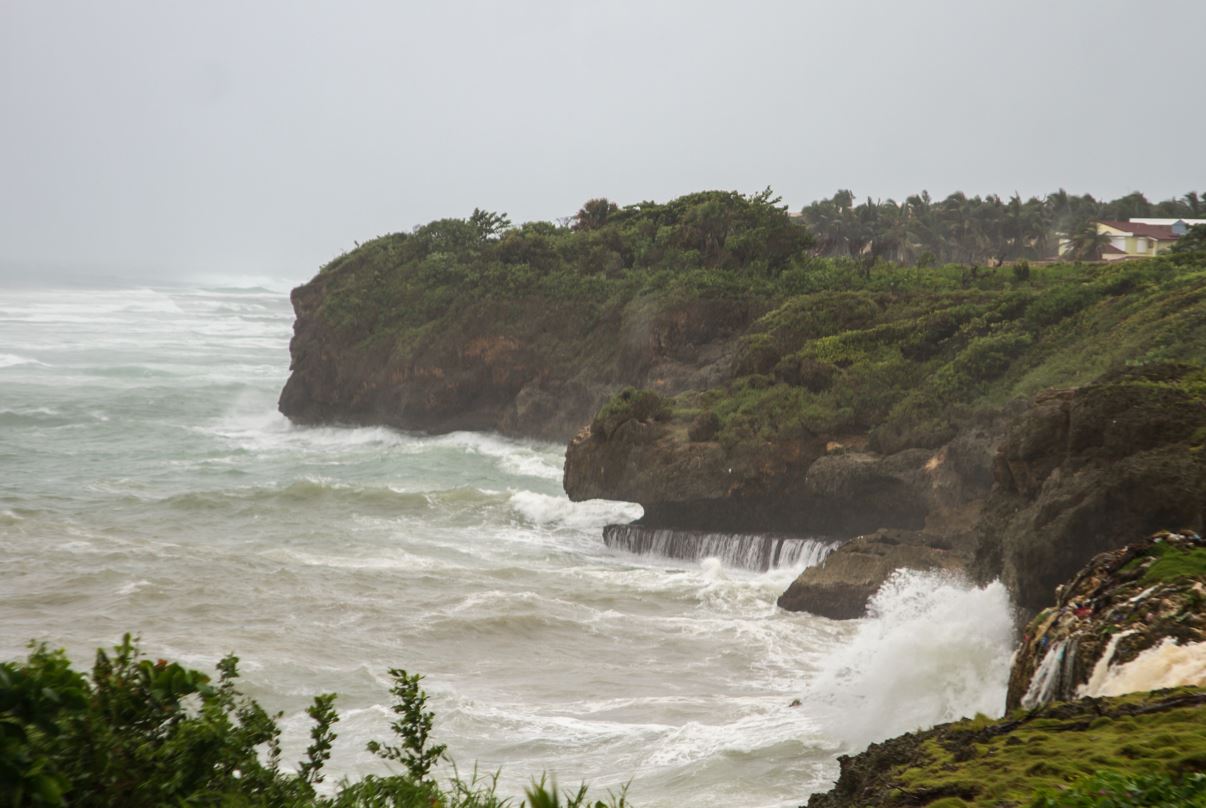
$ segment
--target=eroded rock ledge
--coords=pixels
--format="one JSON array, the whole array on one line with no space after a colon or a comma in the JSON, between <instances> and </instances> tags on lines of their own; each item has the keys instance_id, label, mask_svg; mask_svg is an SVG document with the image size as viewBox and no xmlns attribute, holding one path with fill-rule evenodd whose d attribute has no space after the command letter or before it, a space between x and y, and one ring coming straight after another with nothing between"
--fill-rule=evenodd
<instances>
[{"instance_id":1,"label":"eroded rock ledge","mask_svg":"<svg viewBox=\"0 0 1206 808\"><path fill-rule=\"evenodd\" d=\"M567 450L565 487L572 499L610 498L640 501L646 512L639 524L652 533L664 529L769 533L846 540L822 564L808 569L778 601L783 608L841 618L862 616L868 597L899 567L966 572L974 554L973 524L992 483L992 463L999 433L990 427L969 429L937 450L915 448L884 455L865 449L865 439L846 437L846 443L808 435L791 442L727 447L714 440L692 440L680 428L651 419L632 419L609 430L583 428Z\"/></svg>"}]
</instances>

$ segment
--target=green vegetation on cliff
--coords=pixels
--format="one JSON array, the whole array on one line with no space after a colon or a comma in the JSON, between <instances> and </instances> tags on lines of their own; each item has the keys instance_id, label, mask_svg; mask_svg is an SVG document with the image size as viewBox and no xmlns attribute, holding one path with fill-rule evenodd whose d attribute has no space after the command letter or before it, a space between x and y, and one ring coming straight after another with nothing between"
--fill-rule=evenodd
<instances>
[{"instance_id":1,"label":"green vegetation on cliff","mask_svg":"<svg viewBox=\"0 0 1206 808\"><path fill-rule=\"evenodd\" d=\"M556 384L571 376L621 382L601 390L652 383L659 394L680 393L670 406L682 428L700 417L717 425L697 433L730 447L752 441L780 441L806 432L830 437L865 436L874 451L940 447L962 426L999 412L1005 404L1049 387L1081 385L1119 367L1174 361L1202 364L1206 357L1206 256L1192 249L1160 259L1099 264L919 267L882 260L864 249L854 258L817 258L817 243L835 238L816 222L791 217L769 191L761 193L701 192L660 204L648 202L621 208L605 200L592 200L561 226L539 221L511 228L505 216L477 211L467 219L446 219L370 241L324 267L315 281L323 290L316 311L326 330L353 366L404 368L433 355L492 356L475 347L450 348L451 335L472 330L511 341L526 357L507 378L516 389L538 377ZM741 341L720 381L697 387L624 372L635 360L623 340L634 321L651 322L689 301L735 301L748 313L732 317ZM376 411L391 406L388 396L347 407ZM326 370L312 358L304 372L317 380ZM307 406L301 389L289 402L295 412ZM384 389L395 383L384 377L370 388ZM662 350L654 334L648 350ZM498 392L500 403L516 393ZM432 417L414 424L427 429Z\"/></svg>"},{"instance_id":2,"label":"green vegetation on cliff","mask_svg":"<svg viewBox=\"0 0 1206 808\"><path fill-rule=\"evenodd\" d=\"M885 261L814 257L815 237L767 192L748 196L727 192L701 192L660 204L649 202L622 208L594 199L561 226L541 221L510 228L505 217L476 210L467 220L447 219L369 242L323 267L321 317L343 344L373 345L375 356L404 357L431 345L421 337L456 330L465 317L490 320L493 333L512 333L537 356L565 350L566 329L537 324L533 306L570 325L578 339L588 340L594 323L624 310L661 311L687 299L751 300L762 317L745 330L730 376L721 386L688 391L672 404L679 418L716 417L715 437L728 446L752 440L776 441L805 431L833 436L869 435L871 448L888 452L911 446L933 448L950 439L959 426L1047 387L1085 384L1113 368L1176 360L1200 364L1206 356L1206 262L1194 250L1163 259L1107 264L909 267ZM586 363L618 362L613 352L579 351Z\"/></svg>"},{"instance_id":3,"label":"green vegetation on cliff","mask_svg":"<svg viewBox=\"0 0 1206 808\"><path fill-rule=\"evenodd\" d=\"M842 776L832 791L812 797L808 808L852 808L856 806L930 806L940 808L980 805L1052 808L1059 806L1103 805L1206 806L1206 732L1206 692L1197 687L1063 703L1028 712L1018 711L994 722L981 716L875 744L859 755L842 759Z\"/></svg>"},{"instance_id":4,"label":"green vegetation on cliff","mask_svg":"<svg viewBox=\"0 0 1206 808\"><path fill-rule=\"evenodd\" d=\"M367 338L407 338L415 331L477 301L535 298L583 303L594 309L644 293L680 291L696 295L775 295L807 275L805 253L813 240L768 191L750 196L729 192L701 192L662 204L647 202L622 208L603 200L589 201L566 227L538 221L505 230L506 218L477 210L469 219L442 219L406 232L379 237L332 261L320 271L332 281L322 311L331 325Z\"/></svg>"},{"instance_id":5,"label":"green vegetation on cliff","mask_svg":"<svg viewBox=\"0 0 1206 808\"><path fill-rule=\"evenodd\" d=\"M719 440L730 445L751 440L776 441L805 430L832 436L869 434L871 448L888 453L911 446L934 448L951 439L960 425L993 413L1009 402L1052 386L1076 386L1092 381L1110 370L1178 361L1200 366L1206 355L1206 264L1184 260L1164 259L1114 265L1061 265L1031 268L1024 278L1010 268L978 271L953 267L920 271L880 265L867 275L832 273L825 290L791 296L755 323L744 336L731 381L722 387L680 395L677 405L685 417L709 409L720 418ZM1170 384L1199 394L1206 386L1206 375L1199 371Z\"/></svg>"}]
</instances>

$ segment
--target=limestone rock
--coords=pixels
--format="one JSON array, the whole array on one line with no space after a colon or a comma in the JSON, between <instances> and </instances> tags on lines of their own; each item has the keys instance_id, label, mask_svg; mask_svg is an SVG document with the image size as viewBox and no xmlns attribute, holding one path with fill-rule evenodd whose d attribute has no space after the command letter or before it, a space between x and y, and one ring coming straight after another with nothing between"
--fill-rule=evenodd
<instances>
[{"instance_id":1,"label":"limestone rock","mask_svg":"<svg viewBox=\"0 0 1206 808\"><path fill-rule=\"evenodd\" d=\"M897 569L964 571L970 558L967 545L952 545L948 537L917 531L895 530L881 530L872 534L858 537L845 543L829 554L820 565L806 569L777 600L779 606L790 611L804 611L835 619L849 619L862 617L866 610L867 601Z\"/></svg>"},{"instance_id":2,"label":"limestone rock","mask_svg":"<svg viewBox=\"0 0 1206 808\"><path fill-rule=\"evenodd\" d=\"M1206 453L1194 450L1193 436L1206 426L1206 402L1180 387L1152 383L1140 370L1114 376L1077 390L1054 392L1039 396L1030 412L1016 420L1002 444L994 468L996 483L977 528L975 575L983 582L999 576L1010 590L1025 619L1047 604L1053 588L1070 578L1094 556L1161 529L1188 529L1201 532L1206 511Z\"/></svg>"}]
</instances>

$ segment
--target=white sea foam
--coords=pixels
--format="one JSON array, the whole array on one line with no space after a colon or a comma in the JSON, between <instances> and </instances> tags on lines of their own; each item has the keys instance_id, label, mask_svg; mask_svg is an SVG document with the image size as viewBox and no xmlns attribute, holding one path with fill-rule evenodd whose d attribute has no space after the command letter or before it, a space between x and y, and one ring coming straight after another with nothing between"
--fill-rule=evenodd
<instances>
[{"instance_id":1,"label":"white sea foam","mask_svg":"<svg viewBox=\"0 0 1206 808\"><path fill-rule=\"evenodd\" d=\"M1112 666L1102 680L1086 691L1085 695L1096 696L1117 696L1129 693L1188 685L1206 686L1206 642L1178 645L1173 638L1165 638L1162 643L1142 652L1134 659L1124 664Z\"/></svg>"},{"instance_id":2,"label":"white sea foam","mask_svg":"<svg viewBox=\"0 0 1206 808\"><path fill-rule=\"evenodd\" d=\"M581 529L599 529L608 524L629 522L639 518L643 512L642 506L632 503L603 500L590 500L576 503L563 496L555 496L529 491L518 491L511 496L510 503L514 510L536 525Z\"/></svg>"},{"instance_id":3,"label":"white sea foam","mask_svg":"<svg viewBox=\"0 0 1206 808\"><path fill-rule=\"evenodd\" d=\"M130 581L118 588L117 593L122 596L128 596L150 585L150 581L143 579L134 581Z\"/></svg>"},{"instance_id":4,"label":"white sea foam","mask_svg":"<svg viewBox=\"0 0 1206 808\"><path fill-rule=\"evenodd\" d=\"M424 449L433 446L459 449L496 459L501 469L512 474L555 480L560 480L563 472L563 459L559 447L549 447L548 451L540 451L528 442L512 440L499 435L469 432L455 432L445 435L427 439L417 444L415 448Z\"/></svg>"},{"instance_id":5,"label":"white sea foam","mask_svg":"<svg viewBox=\"0 0 1206 808\"><path fill-rule=\"evenodd\" d=\"M849 641L824 661L820 675L805 694L806 705L820 705L828 732L855 747L913 730L981 713L995 717L1003 712L1013 634L1007 591L999 581L979 589L948 575L901 570L896 572L870 601L869 616L860 621Z\"/></svg>"},{"instance_id":6,"label":"white sea foam","mask_svg":"<svg viewBox=\"0 0 1206 808\"><path fill-rule=\"evenodd\" d=\"M0 353L0 368L14 367L25 365L42 366L46 368L47 364L38 360L28 357L12 354Z\"/></svg>"}]
</instances>

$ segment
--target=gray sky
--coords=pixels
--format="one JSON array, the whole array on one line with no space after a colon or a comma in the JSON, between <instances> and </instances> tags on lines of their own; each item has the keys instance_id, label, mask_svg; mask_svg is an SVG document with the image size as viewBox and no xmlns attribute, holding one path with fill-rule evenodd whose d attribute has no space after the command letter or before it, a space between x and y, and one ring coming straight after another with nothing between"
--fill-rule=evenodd
<instances>
[{"instance_id":1,"label":"gray sky","mask_svg":"<svg viewBox=\"0 0 1206 808\"><path fill-rule=\"evenodd\" d=\"M515 221L571 215L588 197L607 196L623 204L711 188L757 191L770 184L795 208L848 186L860 197L900 198L924 188L939 198L952 191L1039 194L1059 188L1109 197L1140 189L1156 200L1206 188L1206 105L1201 104L1202 44L1206 39L1206 2L1071 0L819 2L400 2L0 0L0 262L9 267L75 266L84 271L304 279L352 243L479 207L508 212Z\"/></svg>"}]
</instances>

